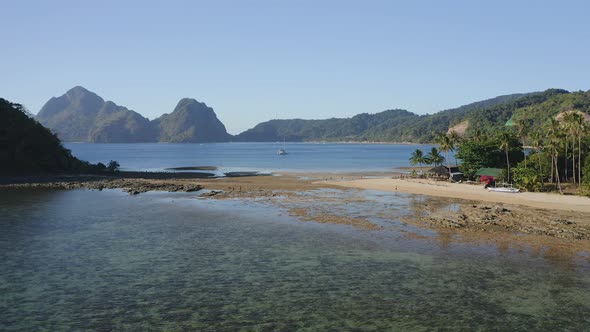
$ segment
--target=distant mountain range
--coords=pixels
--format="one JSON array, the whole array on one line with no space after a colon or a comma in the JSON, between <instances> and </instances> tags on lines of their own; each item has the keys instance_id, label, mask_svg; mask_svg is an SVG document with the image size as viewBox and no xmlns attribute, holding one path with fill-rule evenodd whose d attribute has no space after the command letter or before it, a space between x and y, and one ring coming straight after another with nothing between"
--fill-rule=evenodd
<instances>
[{"instance_id":1,"label":"distant mountain range","mask_svg":"<svg viewBox=\"0 0 590 332\"><path fill-rule=\"evenodd\" d=\"M224 126L217 118L212 108L193 99L186 98L182 99L170 114L164 114L160 117L151 121L138 113L109 101L105 101L94 93L82 87L78 86L71 89L60 97L51 99L45 104L36 117L38 121L56 133L62 141L71 142L122 143L153 142L225 142L231 139Z\"/></svg>"},{"instance_id":2,"label":"distant mountain range","mask_svg":"<svg viewBox=\"0 0 590 332\"><path fill-rule=\"evenodd\" d=\"M420 115L401 109L388 110L374 114L363 113L350 118L334 118L322 120L291 119L287 120L272 120L258 124L253 128L234 136L230 135L213 110L205 104L189 98L181 99L173 111L151 121L137 113L100 97L82 87L74 87L61 97L50 99L37 114L37 120L55 132L63 141L72 142L126 143L145 142L190 142L195 143L236 141L241 142L308 141L410 142L431 142L438 133L452 129L465 134L475 129L492 134L515 116L525 117L537 125L549 116L572 107L588 112L590 108L590 92L570 92L558 89L551 89L541 92L523 93L500 96L432 114Z\"/></svg>"}]
</instances>

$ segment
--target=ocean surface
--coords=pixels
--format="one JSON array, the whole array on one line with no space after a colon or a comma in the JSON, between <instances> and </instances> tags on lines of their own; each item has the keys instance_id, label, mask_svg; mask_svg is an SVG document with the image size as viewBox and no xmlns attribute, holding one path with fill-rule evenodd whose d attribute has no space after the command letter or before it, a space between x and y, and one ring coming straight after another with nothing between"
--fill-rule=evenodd
<instances>
[{"instance_id":1,"label":"ocean surface","mask_svg":"<svg viewBox=\"0 0 590 332\"><path fill-rule=\"evenodd\" d=\"M380 230L364 230L349 226L298 221L284 209L261 200L203 200L194 193L149 193L131 196L117 190L92 191L4 190L0 192L0 331L385 331L475 330L530 331L584 331L590 326L590 259L587 255L561 254L547 248L534 250L503 244L482 244L457 242L454 236L425 230L419 238L404 235L413 229L396 218L413 207L424 205L423 197L396 193L358 193L374 200L373 205L390 211L389 216L378 216L370 205L330 203L352 213L362 214L384 228Z\"/></svg>"},{"instance_id":2,"label":"ocean surface","mask_svg":"<svg viewBox=\"0 0 590 332\"><path fill-rule=\"evenodd\" d=\"M220 143L198 144L103 144L69 143L64 145L77 157L93 163L100 162L107 163L111 160L117 160L123 170L142 170L157 171L172 167L199 166L217 166L223 171L299 172L312 171L335 172L358 172L362 171L387 172L402 166L408 166L411 153L417 149L423 150L425 154L431 149L431 145L401 144L371 144L297 143ZM277 155L277 151L283 148L287 151L288 155ZM455 159L449 154L450 163L455 164Z\"/></svg>"}]
</instances>

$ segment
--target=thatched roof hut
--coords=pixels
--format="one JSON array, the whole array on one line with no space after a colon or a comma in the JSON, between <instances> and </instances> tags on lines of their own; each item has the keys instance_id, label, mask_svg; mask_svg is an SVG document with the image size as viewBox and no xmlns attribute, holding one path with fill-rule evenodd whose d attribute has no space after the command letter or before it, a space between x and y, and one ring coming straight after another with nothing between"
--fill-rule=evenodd
<instances>
[{"instance_id":1,"label":"thatched roof hut","mask_svg":"<svg viewBox=\"0 0 590 332\"><path fill-rule=\"evenodd\" d=\"M428 171L429 174L433 174L439 176L447 176L449 175L449 171L447 167L443 166L437 166L429 170Z\"/></svg>"}]
</instances>

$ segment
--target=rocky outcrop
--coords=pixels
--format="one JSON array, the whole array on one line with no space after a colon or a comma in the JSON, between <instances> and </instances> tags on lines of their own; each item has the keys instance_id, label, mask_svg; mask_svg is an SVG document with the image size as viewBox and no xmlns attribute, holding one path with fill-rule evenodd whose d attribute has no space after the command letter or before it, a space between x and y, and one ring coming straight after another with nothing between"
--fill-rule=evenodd
<instances>
[{"instance_id":1,"label":"rocky outcrop","mask_svg":"<svg viewBox=\"0 0 590 332\"><path fill-rule=\"evenodd\" d=\"M465 120L453 126L448 129L447 134L452 134L450 133L454 132L461 137L465 136L466 132L469 127L469 120Z\"/></svg>"},{"instance_id":2,"label":"rocky outcrop","mask_svg":"<svg viewBox=\"0 0 590 332\"><path fill-rule=\"evenodd\" d=\"M38 121L58 135L62 141L73 142L117 143L162 142L189 142L193 143L216 142L228 142L232 136L228 134L225 127L217 117L213 109L204 104L189 98L182 99L171 114L165 114L155 120L151 121L138 113L110 101L106 101L96 94L82 87L78 86L71 89L62 96L52 98L45 104L36 117Z\"/></svg>"},{"instance_id":3,"label":"rocky outcrop","mask_svg":"<svg viewBox=\"0 0 590 332\"><path fill-rule=\"evenodd\" d=\"M36 117L39 122L53 131L62 141L71 142L91 142L112 143L135 142L151 142L155 141L156 136L150 121L139 114L112 102L106 101L96 94L80 86L71 89L62 96L52 98L45 104Z\"/></svg>"},{"instance_id":4,"label":"rocky outcrop","mask_svg":"<svg viewBox=\"0 0 590 332\"><path fill-rule=\"evenodd\" d=\"M153 121L158 133L158 141L163 142L185 142L196 143L219 142L228 142L232 136L228 134L224 125L217 117L213 109L202 103L190 98L183 98L179 102L172 113L163 115Z\"/></svg>"}]
</instances>

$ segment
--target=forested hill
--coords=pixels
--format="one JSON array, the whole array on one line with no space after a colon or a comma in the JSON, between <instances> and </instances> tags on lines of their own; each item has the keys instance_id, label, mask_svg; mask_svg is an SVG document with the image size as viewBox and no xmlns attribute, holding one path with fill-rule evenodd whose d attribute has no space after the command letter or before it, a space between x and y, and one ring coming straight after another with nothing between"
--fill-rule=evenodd
<instances>
[{"instance_id":1,"label":"forested hill","mask_svg":"<svg viewBox=\"0 0 590 332\"><path fill-rule=\"evenodd\" d=\"M75 172L96 170L97 167L72 156L69 150L65 149L55 134L33 119L21 105L12 103L0 97L0 171L3 175L60 172Z\"/></svg>"},{"instance_id":2,"label":"forested hill","mask_svg":"<svg viewBox=\"0 0 590 332\"><path fill-rule=\"evenodd\" d=\"M438 112L433 114L419 115L402 109L393 109L374 114L362 113L349 118L334 118L319 120L292 119L284 120L272 120L260 123L253 128L234 136L228 134L223 123L218 119L213 109L205 104L189 98L183 98L172 112L150 121L139 114L124 107L116 105L81 87L75 87L59 98L51 98L36 118L66 141L101 142L105 143L164 142L229 142L324 141L343 142L347 141L362 142L414 142L421 143L432 142L437 134L453 130L460 134L468 134L475 130L481 133L493 134L503 127L508 120L520 117L537 127L551 115L570 109L586 110L588 92L569 92L565 90L551 89L541 92L505 95Z\"/></svg>"},{"instance_id":3,"label":"forested hill","mask_svg":"<svg viewBox=\"0 0 590 332\"><path fill-rule=\"evenodd\" d=\"M362 141L385 142L431 142L437 133L447 131L449 127L462 121L470 114L474 112L483 112L487 109L500 105L510 103L527 96L541 95L544 93L533 93L529 94L516 94L500 96L429 115L419 115L400 109L386 111L374 114L363 113L350 118L334 118L323 120L304 120L300 119L284 120L273 120L261 123L254 127L234 137L234 141L261 141L265 142L286 140L287 141Z\"/></svg>"},{"instance_id":4,"label":"forested hill","mask_svg":"<svg viewBox=\"0 0 590 332\"><path fill-rule=\"evenodd\" d=\"M476 129L482 133L491 135L503 127L511 118L517 114L527 113L528 119L534 119L538 125L547 121L549 117L567 110L572 106L567 103L562 101L569 100L580 94L588 94L581 92L569 93L568 91L560 89L550 89L543 92L530 94L509 102L500 104L487 108L476 110L465 115L461 120L468 123L467 135ZM549 111L545 110L547 104L551 105Z\"/></svg>"},{"instance_id":5,"label":"forested hill","mask_svg":"<svg viewBox=\"0 0 590 332\"><path fill-rule=\"evenodd\" d=\"M590 121L590 94L590 90L585 92L581 91L568 93L557 93L551 97L541 102L531 104L520 107L514 111L509 118L507 114L502 116L500 121L508 118L507 124L516 125L520 119L527 125L530 132L539 131L543 125L547 123L548 119L561 113L575 110L586 114L586 121ZM562 92L564 90L557 90Z\"/></svg>"}]
</instances>

